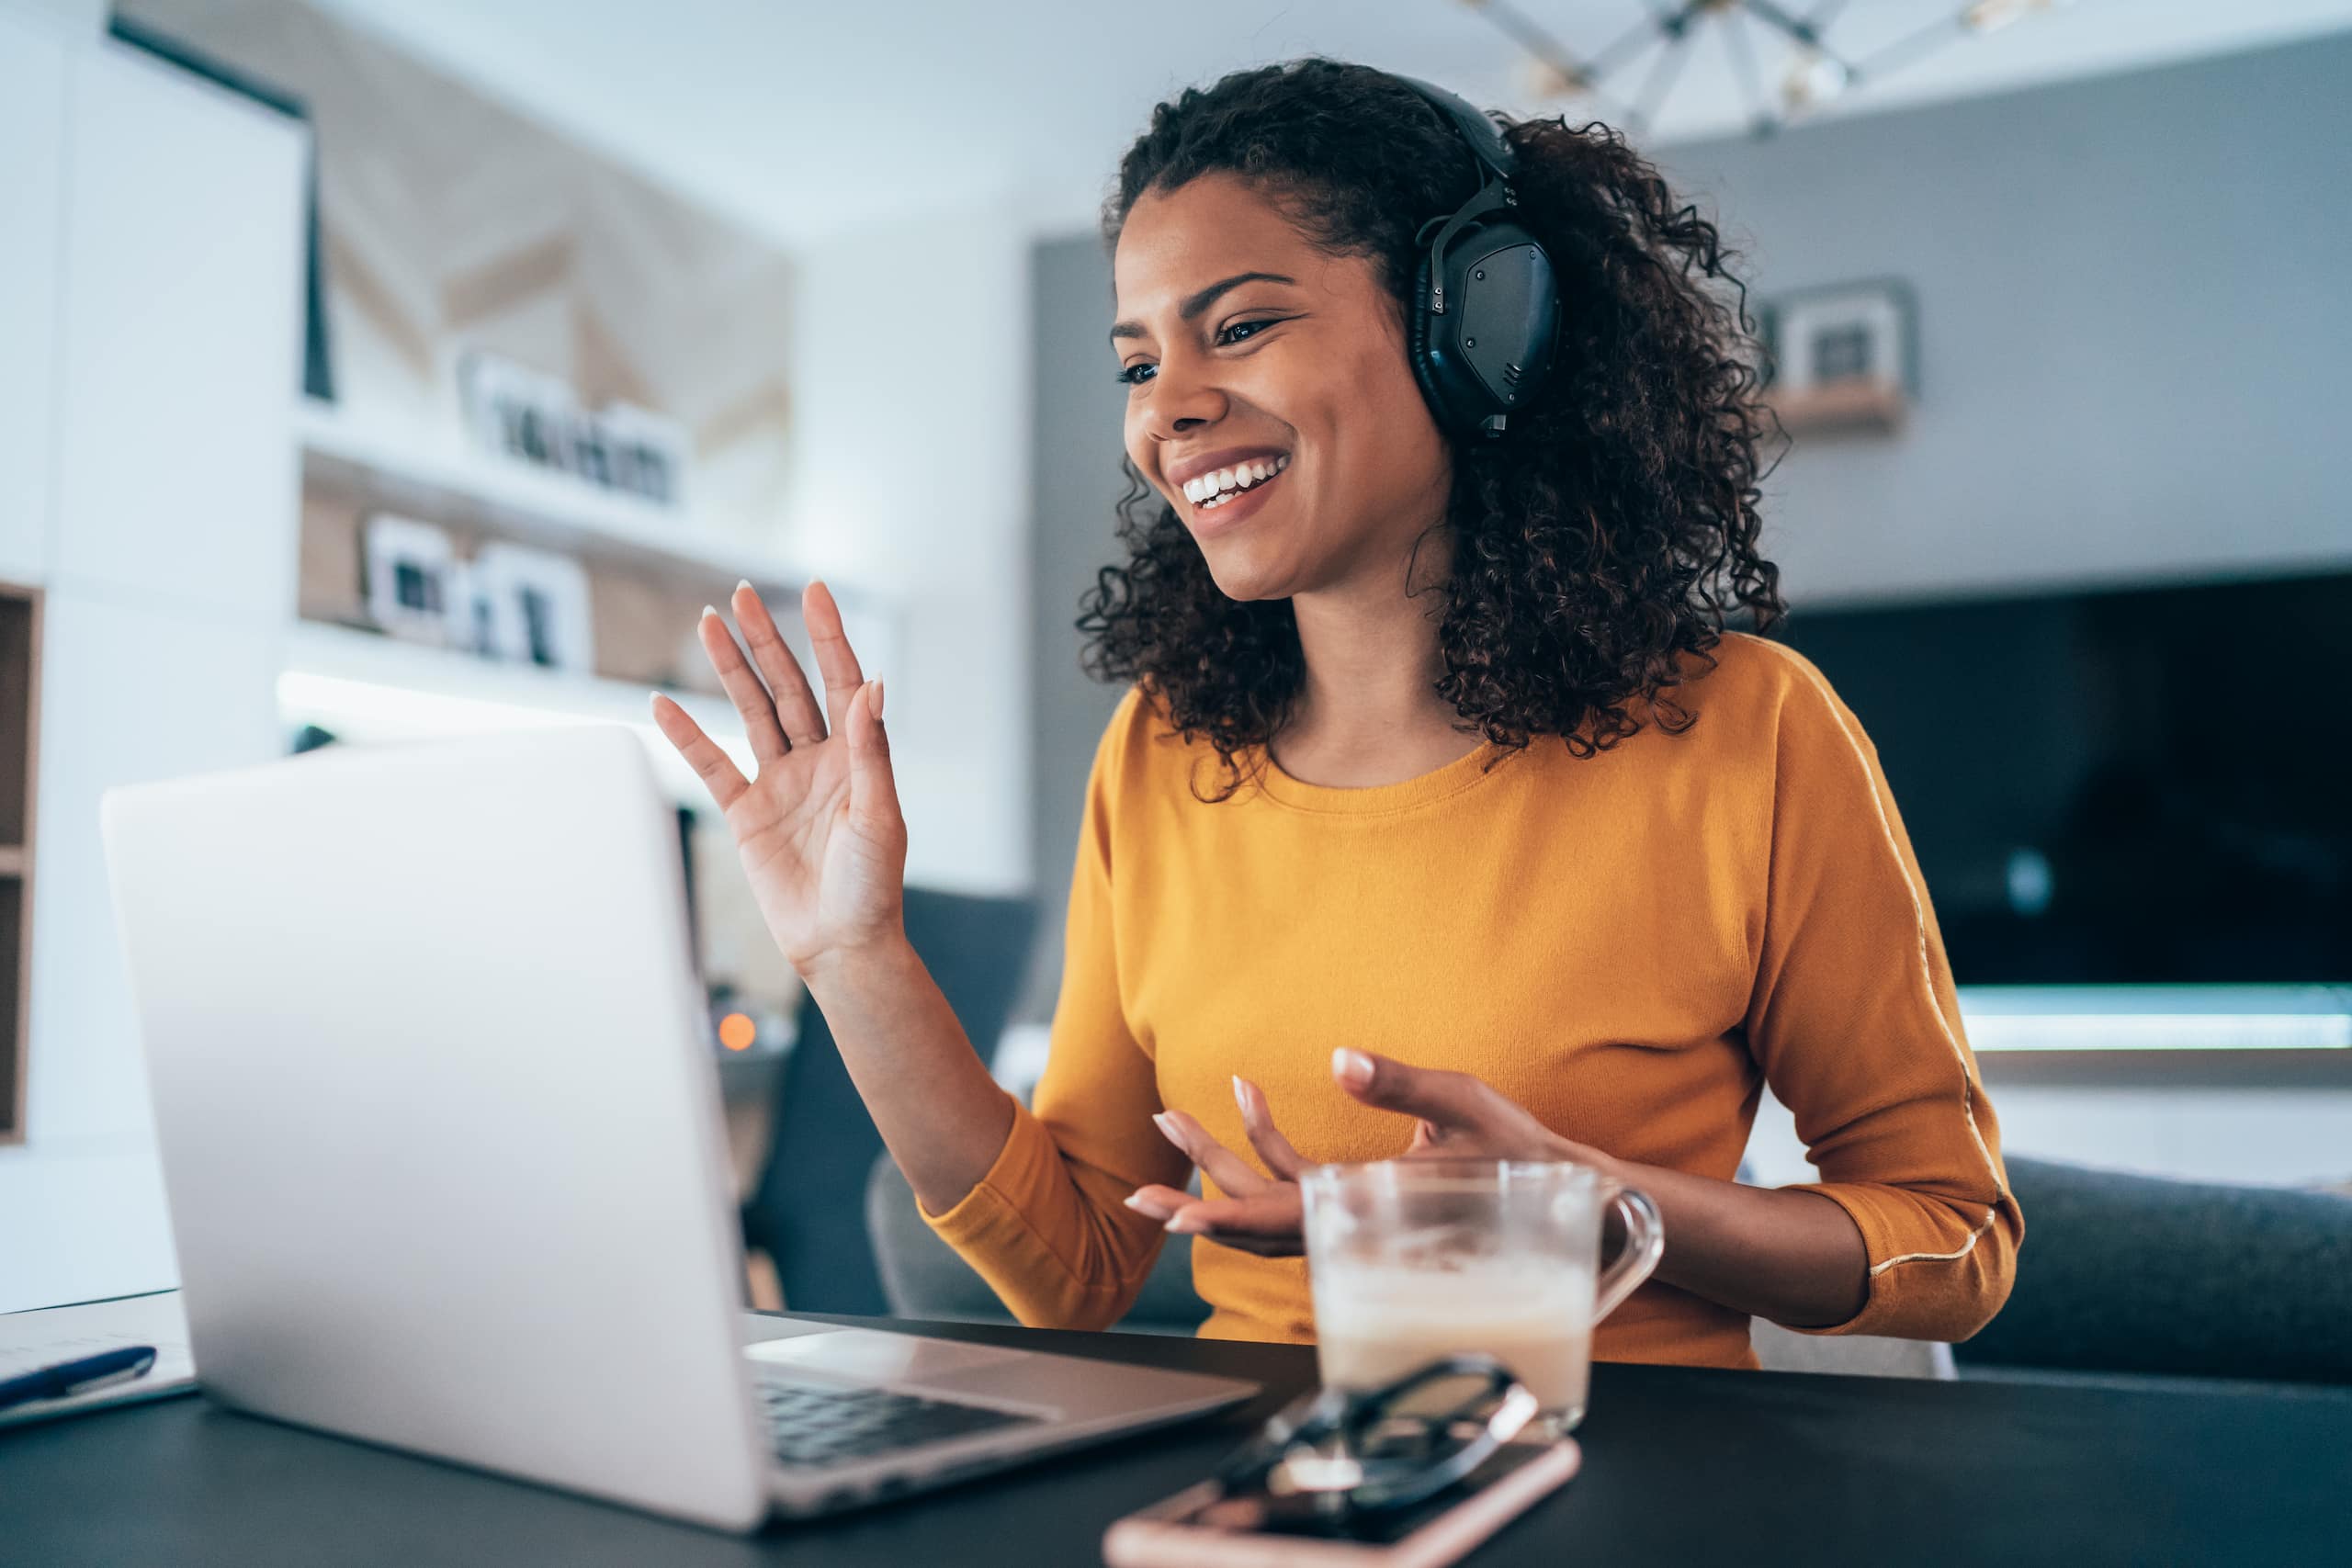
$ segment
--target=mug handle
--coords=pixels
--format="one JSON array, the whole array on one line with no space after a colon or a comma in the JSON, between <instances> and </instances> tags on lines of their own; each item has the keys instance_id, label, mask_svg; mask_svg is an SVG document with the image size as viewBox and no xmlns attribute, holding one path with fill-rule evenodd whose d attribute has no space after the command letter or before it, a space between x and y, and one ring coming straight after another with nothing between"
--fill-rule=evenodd
<instances>
[{"instance_id":1,"label":"mug handle","mask_svg":"<svg viewBox=\"0 0 2352 1568\"><path fill-rule=\"evenodd\" d=\"M1639 1190L1619 1186L1611 1199L1625 1224L1625 1240L1620 1255L1599 1278L1591 1320L1597 1325L1650 1276L1662 1257L1664 1243L1662 1221L1652 1201Z\"/></svg>"}]
</instances>

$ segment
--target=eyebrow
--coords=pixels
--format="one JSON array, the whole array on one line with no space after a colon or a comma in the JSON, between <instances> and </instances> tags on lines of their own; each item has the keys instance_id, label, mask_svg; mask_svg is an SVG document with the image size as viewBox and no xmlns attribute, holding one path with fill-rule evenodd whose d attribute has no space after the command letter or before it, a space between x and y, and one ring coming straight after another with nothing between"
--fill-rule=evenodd
<instances>
[{"instance_id":1,"label":"eyebrow","mask_svg":"<svg viewBox=\"0 0 2352 1568\"><path fill-rule=\"evenodd\" d=\"M1250 271L1231 276L1202 289L1183 300L1179 309L1180 317L1188 321L1195 319L1207 310L1224 294L1247 282L1262 280L1287 285L1295 284L1295 280L1288 276L1261 271ZM1115 323L1107 334L1114 341L1125 338L1138 338L1148 335L1140 321L1126 321Z\"/></svg>"}]
</instances>

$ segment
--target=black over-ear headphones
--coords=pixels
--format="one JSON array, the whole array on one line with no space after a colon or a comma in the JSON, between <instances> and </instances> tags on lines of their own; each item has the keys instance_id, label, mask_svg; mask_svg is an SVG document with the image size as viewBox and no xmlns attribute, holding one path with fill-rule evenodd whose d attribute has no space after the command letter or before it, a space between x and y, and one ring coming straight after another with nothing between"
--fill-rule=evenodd
<instances>
[{"instance_id":1,"label":"black over-ear headphones","mask_svg":"<svg viewBox=\"0 0 2352 1568\"><path fill-rule=\"evenodd\" d=\"M1446 116L1487 171L1478 191L1450 215L1429 219L1416 234L1416 244L1428 246L1418 268L1409 310L1408 354L1414 374L1440 425L1452 435L1500 437L1511 412L1527 405L1554 368L1560 312L1554 264L1539 241L1508 214L1518 203L1511 183L1517 159L1494 122L1462 98L1422 80L1396 76Z\"/></svg>"}]
</instances>

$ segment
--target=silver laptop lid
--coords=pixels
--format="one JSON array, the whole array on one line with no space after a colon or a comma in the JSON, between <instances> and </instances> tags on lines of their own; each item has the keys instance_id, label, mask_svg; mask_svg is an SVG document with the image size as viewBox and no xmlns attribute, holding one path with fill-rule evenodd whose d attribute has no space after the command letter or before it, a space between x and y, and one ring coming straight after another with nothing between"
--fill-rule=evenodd
<instances>
[{"instance_id":1,"label":"silver laptop lid","mask_svg":"<svg viewBox=\"0 0 2352 1568\"><path fill-rule=\"evenodd\" d=\"M307 755L258 768L109 791L101 812L118 919L137 996L163 1163L199 1377L214 1396L251 1410L736 1529L763 1517L765 1461L737 1347L739 1258L715 1079L689 954L674 825L633 734L605 726Z\"/></svg>"}]
</instances>

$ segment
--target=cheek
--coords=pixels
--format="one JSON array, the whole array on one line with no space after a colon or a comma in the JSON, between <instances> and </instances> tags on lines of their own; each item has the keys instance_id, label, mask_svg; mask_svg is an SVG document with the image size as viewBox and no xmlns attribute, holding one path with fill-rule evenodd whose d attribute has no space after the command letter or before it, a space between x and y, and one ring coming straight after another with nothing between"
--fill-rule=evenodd
<instances>
[{"instance_id":1,"label":"cheek","mask_svg":"<svg viewBox=\"0 0 2352 1568\"><path fill-rule=\"evenodd\" d=\"M1369 353L1354 358L1349 367L1349 396L1338 410L1338 433L1350 453L1349 469L1353 479L1389 494L1420 487L1434 470L1448 461L1445 442L1401 353Z\"/></svg>"}]
</instances>

